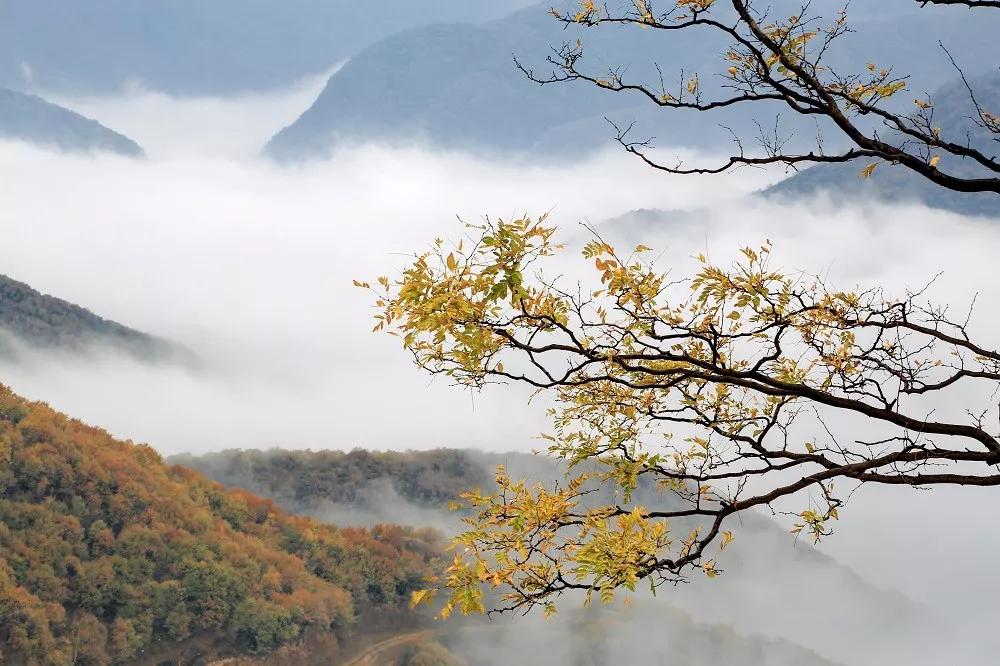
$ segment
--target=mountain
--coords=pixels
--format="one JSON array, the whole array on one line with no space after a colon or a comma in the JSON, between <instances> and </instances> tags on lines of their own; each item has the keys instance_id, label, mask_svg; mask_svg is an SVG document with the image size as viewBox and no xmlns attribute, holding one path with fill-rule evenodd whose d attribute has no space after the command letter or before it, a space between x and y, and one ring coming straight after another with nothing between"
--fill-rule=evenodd
<instances>
[{"instance_id":1,"label":"mountain","mask_svg":"<svg viewBox=\"0 0 1000 666\"><path fill-rule=\"evenodd\" d=\"M129 328L116 322L104 319L81 307L55 297L43 294L23 283L0 274L0 333L9 336L7 340L0 334L0 356L17 356L17 345L26 345L38 349L54 349L78 352L97 347L102 347L124 352L138 359L146 361L162 361L173 360L194 361L191 353L172 343Z\"/></svg>"},{"instance_id":2,"label":"mountain","mask_svg":"<svg viewBox=\"0 0 1000 666\"><path fill-rule=\"evenodd\" d=\"M228 490L191 470L166 464L150 447L113 439L107 433L60 414L43 404L27 402L0 386L0 651L11 664L201 663L213 656L264 653L297 646L307 639L322 646L329 660L352 632L400 626L417 620L407 609L408 593L422 584L440 550L434 534L387 526L374 529L341 529L285 513L271 502L244 492Z\"/></svg>"},{"instance_id":3,"label":"mountain","mask_svg":"<svg viewBox=\"0 0 1000 666\"><path fill-rule=\"evenodd\" d=\"M96 0L68 3L58 0L5 0L0 3L0 84L17 89L54 90L65 93L114 92L134 82L171 94L215 95L242 91L265 90L289 84L299 78L326 71L370 43L400 30L443 20L475 21L498 17L525 4L525 0L432 0L416 3L406 0L382 0L376 4L345 0L142 0Z\"/></svg>"},{"instance_id":4,"label":"mountain","mask_svg":"<svg viewBox=\"0 0 1000 666\"><path fill-rule=\"evenodd\" d=\"M543 59L551 45L574 39L581 32L572 28L566 31L546 13L548 6L537 5L496 21L478 25L438 24L393 35L364 50L333 75L316 101L297 121L277 134L264 149L266 154L280 160L295 160L324 155L337 146L362 141L420 141L447 148L502 153L506 151L526 152L549 139L549 135L576 125L585 151L592 147L596 138L606 142L609 133L603 115L625 109L625 118L633 115L637 100L578 85L540 86L531 83L514 67L514 54L533 62ZM587 45L606 53L629 36L614 27L594 32ZM628 46L637 61L655 46L647 36L641 35ZM552 141L564 152L573 145L553 136ZM679 35L682 42L692 41L688 35Z\"/></svg>"},{"instance_id":5,"label":"mountain","mask_svg":"<svg viewBox=\"0 0 1000 666\"><path fill-rule=\"evenodd\" d=\"M411 591L425 584L443 551L438 532L385 525L369 528L336 527L288 514L273 503L245 491L228 489L185 467L167 464L150 447L123 441L0 387L0 654L11 664L274 664L367 663L501 666L518 653L520 664L598 665L614 654L630 664L651 659L665 645L692 666L722 663L750 666L833 666L832 662L787 640L751 635L696 621L681 611L638 604L635 609L575 609L553 623L471 620L428 626L406 606ZM428 470L443 459L460 460L460 453L434 452L424 461ZM418 460L420 453L371 458L398 467L401 459ZM558 648L542 649L555 632L568 632ZM641 639L652 621L663 644Z\"/></svg>"},{"instance_id":6,"label":"mountain","mask_svg":"<svg viewBox=\"0 0 1000 666\"><path fill-rule=\"evenodd\" d=\"M659 31L605 25L597 29L567 28L547 15L549 2L479 25L438 24L391 35L359 53L332 76L314 104L297 121L274 136L264 149L267 155L286 162L325 156L338 147L364 141L419 143L509 157L565 158L609 146L614 135L605 118L625 126L636 121L635 138L655 137L659 145L712 149L731 148L731 134L723 125L744 136L758 136L755 117L771 128L775 114L781 114L780 132L811 145L817 129L811 120L792 115L782 104L752 106L753 116L741 106L710 113L671 110L662 111L638 94L606 92L584 82L537 86L515 68L514 57L543 75L552 69L544 60L554 47L580 39L585 47L582 67L601 75L610 64L622 66L629 80L659 81L654 64L661 63L670 88L680 72L701 71L704 89L717 84L703 63L722 64L719 55L727 46L713 31L686 30L666 35ZM936 41L941 40L972 73L989 67L993 37L1000 28L1000 15L971 20L968 12L896 4L894 12L861 12L828 61L836 69L863 70L868 61L894 64L916 74L909 82L914 90L934 89L954 73Z\"/></svg>"},{"instance_id":7,"label":"mountain","mask_svg":"<svg viewBox=\"0 0 1000 666\"><path fill-rule=\"evenodd\" d=\"M107 151L130 156L141 156L143 152L139 145L130 139L70 110L46 101L36 96L0 88L0 138L18 140L68 151L82 152Z\"/></svg>"},{"instance_id":8,"label":"mountain","mask_svg":"<svg viewBox=\"0 0 1000 666\"><path fill-rule=\"evenodd\" d=\"M899 655L900 644L909 632L921 631L935 621L944 636L950 624L896 592L882 589L807 544L794 542L785 528L761 514L747 513L734 528L737 543L718 560L725 573L720 584L698 578L657 595L664 602L626 622L637 627L634 658L621 659L622 663L644 663L649 659L638 637L645 631L687 635L689 640L671 639L687 650L708 633L731 634L732 641L721 641L717 660L705 663L812 663L799 654L800 661L774 656L807 647L817 652L810 659L838 661L847 664L872 663L875 657ZM560 462L545 456L443 449L433 451L353 452L317 451L229 451L199 456L183 455L170 460L194 468L225 484L245 488L296 512L341 524L372 525L387 521L413 525L431 525L451 534L460 527L457 516L445 506L458 489L491 488L494 466L504 464L512 477L548 483L563 477ZM474 627L443 642L452 650L471 661L470 645L494 645L497 654L525 654L514 662L537 663L530 658L553 634L512 624L508 636L481 634ZM562 626L567 635L565 663L609 663L596 656L593 662L577 658L629 643L613 632L589 647L584 638L594 633ZM780 641L778 652L760 660L725 658L727 648L738 644L747 650L768 636ZM652 508L668 500L653 487L640 487L634 503ZM610 618L575 614L573 600L562 603L560 611L566 622L604 622ZM839 635L852 635L852 642L835 644L812 638L810 627L822 626ZM693 625L689 632L659 624L649 628L650 618L672 617L682 626ZM674 520L671 531L686 535L693 525ZM596 501L616 501L603 490L596 491ZM881 618L896 617L893 630L886 628Z\"/></svg>"},{"instance_id":9,"label":"mountain","mask_svg":"<svg viewBox=\"0 0 1000 666\"><path fill-rule=\"evenodd\" d=\"M912 202L965 214L1000 218L1000 196L993 193L957 193L934 184L917 174L901 166L881 163L867 180L859 174L870 160L857 160L849 163L812 166L768 188L763 195L781 200L802 200L826 193L832 202L862 198L893 202ZM954 81L935 92L931 97L934 104L934 124L941 127L943 138L959 143L968 143L1000 162L1000 138L976 124L970 116L974 113L963 81ZM971 79L970 84L982 109L1000 114L1000 72ZM944 171L965 177L983 177L990 173L984 166L944 154L939 165Z\"/></svg>"}]
</instances>

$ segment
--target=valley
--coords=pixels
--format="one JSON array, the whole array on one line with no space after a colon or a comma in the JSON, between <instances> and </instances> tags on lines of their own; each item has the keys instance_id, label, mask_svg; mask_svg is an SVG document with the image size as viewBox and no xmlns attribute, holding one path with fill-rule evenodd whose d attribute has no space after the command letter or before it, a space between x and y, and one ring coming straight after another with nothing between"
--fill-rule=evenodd
<instances>
[{"instance_id":1,"label":"valley","mask_svg":"<svg viewBox=\"0 0 1000 666\"><path fill-rule=\"evenodd\" d=\"M987 273L1000 245L1000 86L994 44L1000 13L973 3L862 1L840 9L782 1L743 4L740 0L429 2L106 0L69 6L49 0L0 2L0 481L0 663L15 666L592 666L681 663L690 666L985 666L997 660L988 636L1000 617L997 395L1000 286Z\"/></svg>"}]
</instances>

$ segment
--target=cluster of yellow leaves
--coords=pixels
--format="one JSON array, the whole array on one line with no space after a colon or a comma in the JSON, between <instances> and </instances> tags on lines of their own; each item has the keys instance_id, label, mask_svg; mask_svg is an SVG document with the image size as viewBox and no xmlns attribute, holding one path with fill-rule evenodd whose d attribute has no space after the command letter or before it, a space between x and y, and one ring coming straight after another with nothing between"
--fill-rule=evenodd
<instances>
[{"instance_id":1,"label":"cluster of yellow leaves","mask_svg":"<svg viewBox=\"0 0 1000 666\"><path fill-rule=\"evenodd\" d=\"M818 31L805 29L800 16L795 15L789 18L788 22L771 24L764 27L764 31L768 39L777 46L777 50L771 50L766 59L766 64L769 69L774 68L782 75L791 74L787 66L798 66L807 59L807 45L818 35Z\"/></svg>"},{"instance_id":2,"label":"cluster of yellow leaves","mask_svg":"<svg viewBox=\"0 0 1000 666\"><path fill-rule=\"evenodd\" d=\"M484 589L494 590L503 601L514 604L534 600L543 605L545 614L550 615L557 611L554 603L544 599L547 589L558 579L567 578L577 582L588 581L587 601L595 591L603 603L612 602L619 587L634 591L642 576L650 571L669 544L666 521L650 520L640 508L609 518L606 509L584 511L579 509L587 474L569 480L565 487L550 492L540 485L529 487L523 482L512 482L500 466L497 475L498 493L488 496L473 491L462 496L474 516L463 519L469 529L455 539L453 546L459 552L445 572L442 586L448 593L439 614L446 618L457 609L464 614L484 612ZM433 590L421 590L413 594L411 603L415 605L432 601L437 593Z\"/></svg>"},{"instance_id":3,"label":"cluster of yellow leaves","mask_svg":"<svg viewBox=\"0 0 1000 666\"><path fill-rule=\"evenodd\" d=\"M906 80L895 78L889 69L879 68L873 63L868 63L867 68L868 74L866 78L852 79L853 85L840 82L829 83L828 90L842 95L846 101L845 108L850 109L861 104L872 104L893 96L907 88ZM930 103L915 100L916 104L922 109L930 108Z\"/></svg>"},{"instance_id":4,"label":"cluster of yellow leaves","mask_svg":"<svg viewBox=\"0 0 1000 666\"><path fill-rule=\"evenodd\" d=\"M677 0L676 5L679 9L694 10L692 11L703 12L708 10L715 4L716 0Z\"/></svg>"},{"instance_id":5,"label":"cluster of yellow leaves","mask_svg":"<svg viewBox=\"0 0 1000 666\"><path fill-rule=\"evenodd\" d=\"M802 70L813 76L818 76L828 69L818 61L824 46L814 49L810 60L809 44L822 34L831 40L843 32L847 19L846 12L841 11L833 25L822 29L807 27L808 23L801 15L792 15L787 21L771 23L762 27L764 35L761 46L764 54L764 62L762 66L759 54L752 49L742 49L734 45L725 55L728 77L733 80L755 85L769 78L771 69L793 81L801 78ZM878 67L870 62L867 66L867 77L852 77L849 83L834 81L824 85L827 90L840 94L845 98L847 110L862 103L873 103L892 96L906 88L906 81L893 77L891 70ZM924 109L931 108L929 103L916 100L917 105ZM872 166L865 177L871 175Z\"/></svg>"},{"instance_id":6,"label":"cluster of yellow leaves","mask_svg":"<svg viewBox=\"0 0 1000 666\"><path fill-rule=\"evenodd\" d=\"M634 591L640 579L640 574L647 573L655 567L661 553L670 545L666 521L649 519L642 508L636 507L630 512L616 517L612 520L594 516L585 521L579 537L580 544L572 549L573 574L577 581L586 580L591 586L587 598L588 603L595 589L603 603L611 603L618 588Z\"/></svg>"},{"instance_id":7,"label":"cluster of yellow leaves","mask_svg":"<svg viewBox=\"0 0 1000 666\"><path fill-rule=\"evenodd\" d=\"M655 23L655 19L652 8L648 0L634 0L634 3L636 10L638 16L642 22L650 24Z\"/></svg>"},{"instance_id":8,"label":"cluster of yellow leaves","mask_svg":"<svg viewBox=\"0 0 1000 666\"><path fill-rule=\"evenodd\" d=\"M799 513L800 522L795 523L790 533L798 534L806 530L811 536L814 544L819 542L823 536L829 535L829 531L826 526L827 520L835 520L839 519L839 514L836 506L830 506L824 514L813 509L808 509Z\"/></svg>"},{"instance_id":9,"label":"cluster of yellow leaves","mask_svg":"<svg viewBox=\"0 0 1000 666\"><path fill-rule=\"evenodd\" d=\"M980 116L983 123L989 131L996 133L1000 133L1000 116L991 112L984 110L980 110Z\"/></svg>"},{"instance_id":10,"label":"cluster of yellow leaves","mask_svg":"<svg viewBox=\"0 0 1000 666\"><path fill-rule=\"evenodd\" d=\"M561 572L545 555L565 548L569 545L560 534L560 528L573 521L570 517L578 504L580 489L586 478L582 476L570 481L565 488L550 492L540 485L529 487L525 482L512 482L503 468L499 466L496 477L498 493L490 495L470 491L461 495L465 506L475 514L463 519L468 529L455 539L452 547L459 551L446 571L443 587L450 593L440 613L446 618L456 607L464 614L483 611L483 587L502 590L502 598L515 600L542 590ZM422 590L413 596L413 604L426 602L434 598L432 593Z\"/></svg>"},{"instance_id":11,"label":"cluster of yellow leaves","mask_svg":"<svg viewBox=\"0 0 1000 666\"><path fill-rule=\"evenodd\" d=\"M688 80L685 87L690 94L697 96L700 90L700 80L698 74L695 74Z\"/></svg>"},{"instance_id":12,"label":"cluster of yellow leaves","mask_svg":"<svg viewBox=\"0 0 1000 666\"><path fill-rule=\"evenodd\" d=\"M577 12L573 14L571 20L580 23L586 23L595 19L597 15L598 10L594 0L582 0L579 8ZM558 18L563 18L566 16L560 14L553 8L552 13Z\"/></svg>"},{"instance_id":13,"label":"cluster of yellow leaves","mask_svg":"<svg viewBox=\"0 0 1000 666\"><path fill-rule=\"evenodd\" d=\"M481 235L468 249L463 242L446 254L443 241L437 239L433 250L417 256L400 280L392 285L386 277L379 278L375 331L391 329L415 355L421 367L446 373L465 383L477 385L489 370L496 370L500 361L495 358L507 343L488 323L508 306L517 307L524 316L544 319L553 325L566 320L566 302L547 290L524 285L524 266L540 257L549 255L557 248L549 241L554 229L544 226L544 216L537 221L526 218L506 222L502 220L474 227ZM371 289L370 283L355 281L356 286Z\"/></svg>"}]
</instances>

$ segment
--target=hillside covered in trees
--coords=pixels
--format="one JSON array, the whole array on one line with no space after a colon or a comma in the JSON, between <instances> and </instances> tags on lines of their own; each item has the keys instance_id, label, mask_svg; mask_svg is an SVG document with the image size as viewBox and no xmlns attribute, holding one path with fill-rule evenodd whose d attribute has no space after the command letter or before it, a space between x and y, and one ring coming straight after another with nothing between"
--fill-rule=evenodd
<instances>
[{"instance_id":1,"label":"hillside covered in trees","mask_svg":"<svg viewBox=\"0 0 1000 666\"><path fill-rule=\"evenodd\" d=\"M391 527L372 529L341 529L287 514L270 501L239 491L231 491L191 470L166 464L150 447L113 439L105 432L69 418L40 403L29 403L0 387L0 644L4 663L63 664L161 663L187 663L189 659L214 655L266 653L308 638L324 641L324 652L331 655L360 622L367 630L391 619L396 625L411 617L405 603L411 591L421 586L440 548L435 533Z\"/></svg>"},{"instance_id":2,"label":"hillside covered in trees","mask_svg":"<svg viewBox=\"0 0 1000 666\"><path fill-rule=\"evenodd\" d=\"M12 334L19 341L38 348L79 351L91 346L110 347L144 361L158 361L172 359L192 360L190 353L169 342L103 318L73 303L39 292L28 285L0 274L0 333ZM0 335L0 355L11 356L14 352Z\"/></svg>"},{"instance_id":3,"label":"hillside covered in trees","mask_svg":"<svg viewBox=\"0 0 1000 666\"><path fill-rule=\"evenodd\" d=\"M324 502L345 503L360 506L368 499L366 490L380 481L388 481L403 500L425 507L443 509L463 491L493 484L492 476L484 463L485 455L479 452L451 449L424 451L395 451L379 452L357 449L347 452L331 450L315 451L297 451L276 449L271 451L233 450L199 456L187 454L171 458L171 462L191 467L228 486L240 487L274 498L289 510L308 513L317 510Z\"/></svg>"}]
</instances>

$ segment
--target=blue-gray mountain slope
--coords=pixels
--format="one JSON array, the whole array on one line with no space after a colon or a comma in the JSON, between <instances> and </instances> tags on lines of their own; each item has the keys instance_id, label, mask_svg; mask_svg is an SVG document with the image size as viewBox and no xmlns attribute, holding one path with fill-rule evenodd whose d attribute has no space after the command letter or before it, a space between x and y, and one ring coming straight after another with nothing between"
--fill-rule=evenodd
<instances>
[{"instance_id":1,"label":"blue-gray mountain slope","mask_svg":"<svg viewBox=\"0 0 1000 666\"><path fill-rule=\"evenodd\" d=\"M0 0L0 87L67 92L113 92L132 82L174 94L219 94L249 90L264 90L288 84L303 76L323 72L374 41L406 28L445 20L474 21L500 17L531 0L379 0L375 3L358 0L89 0L82 2L59 0Z\"/></svg>"},{"instance_id":2,"label":"blue-gray mountain slope","mask_svg":"<svg viewBox=\"0 0 1000 666\"><path fill-rule=\"evenodd\" d=\"M97 347L121 352L142 361L151 362L167 361L193 364L197 361L191 352L173 343L130 328L116 322L105 319L73 303L39 292L28 285L0 274L0 360L17 359L20 346L25 346L39 350L71 352L80 352Z\"/></svg>"},{"instance_id":3,"label":"blue-gray mountain slope","mask_svg":"<svg viewBox=\"0 0 1000 666\"><path fill-rule=\"evenodd\" d=\"M48 102L36 96L0 88L0 138L23 141L67 151L82 152L108 151L131 156L142 156L142 149L132 140L92 120L60 106Z\"/></svg>"},{"instance_id":4,"label":"blue-gray mountain slope","mask_svg":"<svg viewBox=\"0 0 1000 666\"><path fill-rule=\"evenodd\" d=\"M450 24L432 25L393 35L359 53L332 77L314 105L270 141L264 152L283 161L324 156L341 145L363 141L424 142L449 148L492 151L499 154L524 153L544 157L574 155L607 145L614 134L604 117L622 124L637 121L636 138L656 137L658 145L715 148L729 146L731 135L724 125L744 136L757 135L754 117L771 127L775 113L782 112L781 132L794 132L803 142L812 142L816 130L811 120L795 117L783 107L733 108L713 113L661 111L641 96L601 91L586 83L537 86L514 67L514 57L543 73L552 69L544 62L552 47L582 39L586 67L599 75L609 64L625 66L627 79L655 80L654 63L659 63L671 81L682 71L701 71L705 85L715 80L705 69L705 62L719 63L726 44L710 32L683 31L671 34L610 26L589 30L567 29L547 15L548 4L540 4L494 21L473 26ZM912 90L934 90L955 73L936 41L941 40L970 72L982 71L993 59L993 40L1000 31L1000 12L973 17L966 11L916 8L915 3L892 2L881 12L863 10L828 62L839 69L863 69L868 61L895 65L917 76L909 81Z\"/></svg>"},{"instance_id":5,"label":"blue-gray mountain slope","mask_svg":"<svg viewBox=\"0 0 1000 666\"><path fill-rule=\"evenodd\" d=\"M821 193L828 193L832 201L865 198L897 202L917 202L928 206L966 214L1000 218L1000 195L992 193L958 193L941 187L901 166L880 163L870 177L864 180L859 174L868 161L855 161L842 164L812 166L765 190L764 195L789 200L813 197ZM941 127L943 138L960 143L968 142L1000 163L1000 138L977 125L973 117L974 111L964 84L957 79L933 94L935 124ZM973 78L970 83L982 108L1000 115L1000 72ZM948 172L967 177L983 177L989 174L986 168L972 162L946 155L941 158L940 168Z\"/></svg>"}]
</instances>

